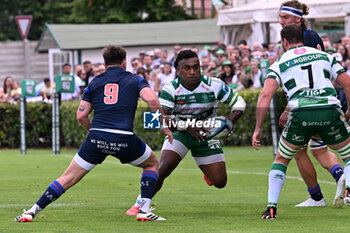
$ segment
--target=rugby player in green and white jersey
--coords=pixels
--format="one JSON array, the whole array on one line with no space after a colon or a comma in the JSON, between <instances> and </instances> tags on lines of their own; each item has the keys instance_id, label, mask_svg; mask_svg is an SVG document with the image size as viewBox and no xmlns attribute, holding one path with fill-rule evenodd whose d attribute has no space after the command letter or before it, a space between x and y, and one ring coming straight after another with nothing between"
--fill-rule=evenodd
<instances>
[{"instance_id":1,"label":"rugby player in green and white jersey","mask_svg":"<svg viewBox=\"0 0 350 233\"><path fill-rule=\"evenodd\" d=\"M300 148L306 145L312 135L318 134L326 145L338 152L345 163L345 171L346 189L350 191L350 128L346 120L348 120L350 115L349 109L344 116L339 101L336 97L336 92L331 81L333 80L343 87L348 100L350 96L350 78L345 71L337 62L334 57L311 47L303 46L303 32L301 27L293 24L284 27L281 32L281 37L283 42L283 46L286 51L269 69L263 90L260 94L257 106L256 121L256 125L252 140L252 144L255 149L259 149L262 132L261 129L263 121L269 107L270 101L279 84L281 83L287 95L289 107L291 111L281 137L277 155L271 167L269 177L268 206L262 217L264 219L275 219L277 210L276 206L283 185L285 180L286 170L289 162ZM350 205L350 196L346 192L344 200L345 204Z\"/></svg>"},{"instance_id":2,"label":"rugby player in green and white jersey","mask_svg":"<svg viewBox=\"0 0 350 233\"><path fill-rule=\"evenodd\" d=\"M178 77L174 80L164 86L160 95L160 102L164 111L164 114L168 116L168 126L173 133L174 140L171 144L166 138L161 151L159 167L159 175L156 188L155 193L160 190L166 177L168 177L190 150L195 161L198 166L214 186L218 188L224 188L227 182L227 175L224 155L219 140L207 140L205 134L208 130L204 127L198 127L191 125L177 124L181 121L187 121L187 119L204 120L216 115L216 108L219 101L232 107L231 115L227 117L231 124L230 133L232 130L233 124L242 114L246 105L245 100L225 84L222 80L205 76L200 73L200 65L198 57L192 50L183 50L178 55L174 64ZM135 205L127 211L127 215L133 215L139 207L139 201L136 201Z\"/></svg>"},{"instance_id":3,"label":"rugby player in green and white jersey","mask_svg":"<svg viewBox=\"0 0 350 233\"><path fill-rule=\"evenodd\" d=\"M300 26L303 28L304 42L303 40L304 45L324 51L324 46L322 40L318 34L311 29L308 29L305 16L309 14L309 8L306 4L296 0L289 0L281 3L279 14L279 21L282 27L283 27L289 24L295 24ZM341 166L337 156L333 152L329 151L318 135L314 135L311 139L309 143L311 153L323 167L329 171L337 183L336 193L333 200L333 207L338 208L344 206L344 201L345 179L342 166ZM323 207L328 205L322 193L320 185L318 184L316 171L307 153L307 146L298 151L294 158L298 167L298 169L307 187L310 197L306 200L296 205L296 207ZM287 121L289 109L287 104L286 110L281 115L279 122L282 129Z\"/></svg>"}]
</instances>

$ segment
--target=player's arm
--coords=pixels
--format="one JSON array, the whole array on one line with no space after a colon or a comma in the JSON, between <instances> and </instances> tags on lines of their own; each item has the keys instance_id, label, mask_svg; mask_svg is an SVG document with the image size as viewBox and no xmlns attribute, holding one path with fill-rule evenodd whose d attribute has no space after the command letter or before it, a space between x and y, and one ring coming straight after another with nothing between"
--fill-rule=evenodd
<instances>
[{"instance_id":1,"label":"player's arm","mask_svg":"<svg viewBox=\"0 0 350 233\"><path fill-rule=\"evenodd\" d=\"M145 87L143 88L142 88L139 95L140 95L141 99L145 101L147 103L150 110L155 112L158 111L162 114L161 117L161 122L163 122L163 120L162 119L164 114L162 109L158 98L155 94L150 87ZM163 125L162 128L162 133L169 137L170 144L171 142L172 144L173 137L171 131Z\"/></svg>"},{"instance_id":2,"label":"player's arm","mask_svg":"<svg viewBox=\"0 0 350 233\"><path fill-rule=\"evenodd\" d=\"M140 92L140 96L142 100L143 100L147 103L150 110L151 111L157 111L157 110L162 113L161 105L160 104L158 98L155 94L150 87L144 87Z\"/></svg>"},{"instance_id":3,"label":"player's arm","mask_svg":"<svg viewBox=\"0 0 350 233\"><path fill-rule=\"evenodd\" d=\"M77 119L80 124L88 131L89 131L91 125L91 121L90 120L89 115L92 109L92 107L91 103L87 102L88 101L81 100L77 112Z\"/></svg>"},{"instance_id":4,"label":"player's arm","mask_svg":"<svg viewBox=\"0 0 350 233\"><path fill-rule=\"evenodd\" d=\"M244 111L246 107L246 103L242 97L236 92L229 88L226 84L222 82L221 85L222 85L221 89L218 94L218 100L223 103L232 107L231 113L229 117L228 118L231 124L231 129L230 127L229 133L231 132L233 128L233 124L240 118Z\"/></svg>"},{"instance_id":5,"label":"player's arm","mask_svg":"<svg viewBox=\"0 0 350 233\"><path fill-rule=\"evenodd\" d=\"M345 96L346 94L348 108L347 112L345 114L346 120L349 121L350 115L350 77L346 74L348 73L344 72L340 74L339 74L336 80L336 83L340 85L344 90Z\"/></svg>"},{"instance_id":6,"label":"player's arm","mask_svg":"<svg viewBox=\"0 0 350 233\"><path fill-rule=\"evenodd\" d=\"M260 143L260 139L262 132L262 126L266 115L269 109L270 103L273 96L278 86L278 82L274 79L270 78L267 78L265 82L264 88L262 90L259 96L257 105L256 114L256 124L254 132L252 139L252 144L255 149L259 149Z\"/></svg>"}]
</instances>

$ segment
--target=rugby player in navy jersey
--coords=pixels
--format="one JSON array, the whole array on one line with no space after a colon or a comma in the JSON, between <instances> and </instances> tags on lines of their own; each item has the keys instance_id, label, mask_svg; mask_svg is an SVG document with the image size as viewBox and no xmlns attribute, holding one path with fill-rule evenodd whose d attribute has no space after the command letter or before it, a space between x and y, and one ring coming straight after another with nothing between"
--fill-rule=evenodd
<instances>
[{"instance_id":1,"label":"rugby player in navy jersey","mask_svg":"<svg viewBox=\"0 0 350 233\"><path fill-rule=\"evenodd\" d=\"M150 204L158 177L158 159L150 147L141 140L137 136L133 131L133 123L139 96L148 104L151 111L157 111L157 113L163 113L158 99L149 86L146 80L129 72L126 71L126 51L121 47L113 46L109 46L103 49L103 56L107 70L95 78L86 88L77 112L77 119L82 126L89 132L85 140L75 156L66 170L60 177L52 182L43 194L31 208L15 218L15 221L22 222L31 222L38 212L57 199L67 190L78 182L91 170L98 164L100 164L105 160L106 156L111 155L119 159L122 163L126 163L140 167L144 170L141 177L141 188L142 204L136 218L140 221L165 220L165 219L154 214L150 210ZM172 141L173 137L171 131L167 128L163 128L162 131ZM94 109L94 116L91 123L89 113Z\"/></svg>"},{"instance_id":2,"label":"rugby player in navy jersey","mask_svg":"<svg viewBox=\"0 0 350 233\"><path fill-rule=\"evenodd\" d=\"M309 9L307 5L295 0L283 2L281 5L279 13L279 21L282 27L284 27L289 24L296 24L302 27L304 39L303 45L315 48L324 51L324 46L321 38L315 31L307 28L307 24L305 19L303 16L309 14ZM338 184L336 194L333 201L333 207L340 208L344 203L343 201L345 188L345 179L343 169L336 155L328 150L326 145L322 141L316 134L309 142L311 152L324 168L330 172ZM307 186L310 197L305 201L295 206L297 207L322 207L327 205L317 181L317 175L314 167L310 159L307 154L307 146L296 153L295 158L299 171ZM287 106L286 111L281 115L279 124L282 128L285 125L289 111L288 106Z\"/></svg>"}]
</instances>

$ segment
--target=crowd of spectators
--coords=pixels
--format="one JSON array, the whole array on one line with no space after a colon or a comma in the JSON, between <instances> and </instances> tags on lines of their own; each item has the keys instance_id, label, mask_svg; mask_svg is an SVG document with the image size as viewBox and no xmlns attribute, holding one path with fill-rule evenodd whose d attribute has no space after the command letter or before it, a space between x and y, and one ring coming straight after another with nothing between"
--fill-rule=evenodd
<instances>
[{"instance_id":1,"label":"crowd of spectators","mask_svg":"<svg viewBox=\"0 0 350 233\"><path fill-rule=\"evenodd\" d=\"M263 77L264 73L261 68L261 62L267 62L270 66L283 53L283 49L280 43L261 44L256 42L251 47L247 45L246 41L242 40L237 46L221 44L214 47L208 46L204 46L200 48L194 47L183 47L176 43L171 54L166 50L162 50L158 48L146 52L140 51L139 55L130 60L132 68L131 72L147 79L152 89L159 94L163 86L172 80L176 77L176 72L174 66L174 62L177 55L182 49L190 49L196 53L200 59L201 69L203 74L221 79L232 88L237 90L261 88L263 85ZM89 61L85 61L80 65L76 65L74 70L75 80L75 89L74 93L62 93L61 98L62 101L80 99L83 93L84 88L98 75L105 71L104 65L100 63L93 64ZM350 75L350 37L344 37L338 42L332 43L326 35L321 37L323 41L326 53L334 54L337 60L347 71ZM16 83L11 76L4 78L3 87L0 88L0 102L10 102L15 103L19 100L21 89L17 81ZM37 85L37 95L42 97L42 101L48 103L52 102L51 97L54 90L54 86L49 79L45 79ZM72 74L72 67L68 64L64 64L62 68L62 74ZM336 86L340 98L344 105L345 100L342 96L342 90Z\"/></svg>"}]
</instances>

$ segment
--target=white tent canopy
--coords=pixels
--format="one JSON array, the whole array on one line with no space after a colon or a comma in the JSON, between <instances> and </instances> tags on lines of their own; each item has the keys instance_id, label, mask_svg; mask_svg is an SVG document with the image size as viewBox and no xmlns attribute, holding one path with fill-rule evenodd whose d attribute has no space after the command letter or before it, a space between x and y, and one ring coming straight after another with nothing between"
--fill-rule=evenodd
<instances>
[{"instance_id":1,"label":"white tent canopy","mask_svg":"<svg viewBox=\"0 0 350 233\"><path fill-rule=\"evenodd\" d=\"M228 44L235 44L240 40L249 38L247 43L252 44L252 42L265 42L266 40L264 32L267 30L263 24L265 23L269 23L270 37L271 42L277 42L279 39L279 32L281 28L278 22L278 11L282 2L286 0L258 0L244 6L238 8L224 9L219 11L218 18L218 25L221 26L221 42ZM310 7L309 13L306 17L306 19L313 19L317 21L345 21L345 31L347 36L350 36L350 0L309 0L304 2Z\"/></svg>"}]
</instances>

